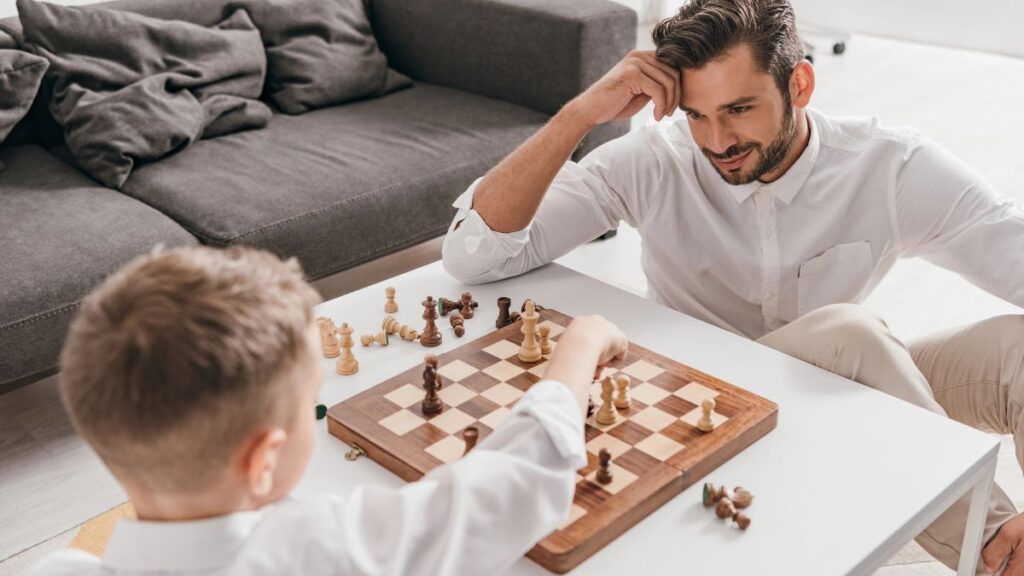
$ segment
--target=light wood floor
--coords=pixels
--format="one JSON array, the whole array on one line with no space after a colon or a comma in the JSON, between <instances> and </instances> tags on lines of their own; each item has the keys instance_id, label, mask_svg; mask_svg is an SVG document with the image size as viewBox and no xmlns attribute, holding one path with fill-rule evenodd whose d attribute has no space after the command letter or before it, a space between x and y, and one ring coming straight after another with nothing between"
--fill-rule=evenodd
<instances>
[{"instance_id":1,"label":"light wood floor","mask_svg":"<svg viewBox=\"0 0 1024 576\"><path fill-rule=\"evenodd\" d=\"M857 36L841 58L821 54L816 65L818 81L813 105L829 113L877 115L890 124L912 124L948 147L988 177L1001 191L1024 201L1024 166L1016 143L1024 130L1024 117L1017 112L1019 96L1024 93L1024 60ZM16 573L48 551L66 546L78 524L124 501L124 494L87 447L75 436L60 405L54 377L0 397L0 576ZM867 303L884 316L898 336L908 338L950 325L1019 309L986 295L964 281L918 260L899 264ZM616 239L584 246L562 259L562 263L629 290L643 293L646 287L638 262L639 239L634 231L624 226ZM912 545L895 557L878 573L887 576L913 576L951 573ZM1024 508L1024 482L1008 441L1004 440L997 478L1020 506Z\"/></svg>"}]
</instances>

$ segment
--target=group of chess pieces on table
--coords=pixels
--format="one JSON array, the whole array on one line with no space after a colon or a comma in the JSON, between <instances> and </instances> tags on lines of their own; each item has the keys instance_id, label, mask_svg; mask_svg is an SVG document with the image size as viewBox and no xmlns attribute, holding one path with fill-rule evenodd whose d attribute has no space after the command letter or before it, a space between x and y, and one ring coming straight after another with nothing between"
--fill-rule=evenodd
<instances>
[{"instance_id":1,"label":"group of chess pieces on table","mask_svg":"<svg viewBox=\"0 0 1024 576\"><path fill-rule=\"evenodd\" d=\"M744 488L737 486L731 492L723 486L716 486L709 482L703 485L702 497L704 506L709 508L714 507L716 516L721 519L732 519L740 529L745 530L749 527L751 520L746 514L740 511L749 507L753 499L753 494Z\"/></svg>"}]
</instances>

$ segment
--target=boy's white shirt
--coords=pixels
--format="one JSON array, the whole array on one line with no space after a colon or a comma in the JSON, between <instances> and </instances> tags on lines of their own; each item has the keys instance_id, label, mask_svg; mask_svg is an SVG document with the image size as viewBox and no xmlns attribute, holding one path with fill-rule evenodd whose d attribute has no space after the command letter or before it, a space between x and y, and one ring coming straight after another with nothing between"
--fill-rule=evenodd
<instances>
[{"instance_id":1,"label":"boy's white shirt","mask_svg":"<svg viewBox=\"0 0 1024 576\"><path fill-rule=\"evenodd\" d=\"M576 399L564 385L549 380L536 383L514 407L508 419L466 456L450 465L440 466L419 481L397 488L359 486L346 498L289 499L255 511L190 522L119 521L102 558L77 550L58 551L29 570L30 575L193 574L219 574L472 575L501 573L568 517L575 487L575 472L586 465L583 424Z\"/></svg>"}]
</instances>

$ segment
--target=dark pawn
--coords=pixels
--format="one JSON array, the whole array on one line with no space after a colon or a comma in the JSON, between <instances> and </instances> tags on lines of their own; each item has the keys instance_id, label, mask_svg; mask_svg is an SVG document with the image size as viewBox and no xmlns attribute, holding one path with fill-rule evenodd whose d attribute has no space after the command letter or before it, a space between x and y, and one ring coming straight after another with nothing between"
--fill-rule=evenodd
<instances>
[{"instance_id":1,"label":"dark pawn","mask_svg":"<svg viewBox=\"0 0 1024 576\"><path fill-rule=\"evenodd\" d=\"M474 315L474 310L478 307L478 303L472 299L472 294L469 292L463 292L460 300L461 308L460 312L465 319L471 319Z\"/></svg>"},{"instance_id":2,"label":"dark pawn","mask_svg":"<svg viewBox=\"0 0 1024 576\"><path fill-rule=\"evenodd\" d=\"M433 365L428 360L423 375L423 384L426 394L421 406L423 414L429 416L440 413L443 409L443 403L437 393L438 389L438 379Z\"/></svg>"},{"instance_id":3,"label":"dark pawn","mask_svg":"<svg viewBox=\"0 0 1024 576\"><path fill-rule=\"evenodd\" d=\"M474 448L479 437L479 432L478 428L474 426L470 426L463 430L462 436L465 442L465 446L463 455L468 454L468 452Z\"/></svg>"},{"instance_id":4,"label":"dark pawn","mask_svg":"<svg viewBox=\"0 0 1024 576\"><path fill-rule=\"evenodd\" d=\"M447 299L447 298L442 297L437 300L437 305L438 311L441 316L446 316L453 311L460 310L461 306L461 302Z\"/></svg>"},{"instance_id":5,"label":"dark pawn","mask_svg":"<svg viewBox=\"0 0 1024 576\"><path fill-rule=\"evenodd\" d=\"M612 474L610 470L610 464L611 456L610 451L606 448L602 448L599 453L599 467L596 474L596 479L599 484L609 484L612 480Z\"/></svg>"},{"instance_id":6,"label":"dark pawn","mask_svg":"<svg viewBox=\"0 0 1024 576\"><path fill-rule=\"evenodd\" d=\"M450 323L457 337L463 337L465 330L464 325L464 321L463 317L460 312L453 312L450 317Z\"/></svg>"},{"instance_id":7,"label":"dark pawn","mask_svg":"<svg viewBox=\"0 0 1024 576\"><path fill-rule=\"evenodd\" d=\"M592 417L596 408L596 404L591 396L588 400L587 413L587 417Z\"/></svg>"},{"instance_id":8,"label":"dark pawn","mask_svg":"<svg viewBox=\"0 0 1024 576\"><path fill-rule=\"evenodd\" d=\"M424 312L422 317L426 322L425 326L420 336L420 343L426 347L432 347L440 345L442 341L442 336L434 321L438 318L438 313L436 307L435 302L430 295L421 303L424 307Z\"/></svg>"},{"instance_id":9,"label":"dark pawn","mask_svg":"<svg viewBox=\"0 0 1024 576\"><path fill-rule=\"evenodd\" d=\"M511 324L518 320L520 316L518 312L510 312L511 302L510 298L506 297L499 297L497 302L499 309L499 314L495 324L498 329L502 328Z\"/></svg>"}]
</instances>

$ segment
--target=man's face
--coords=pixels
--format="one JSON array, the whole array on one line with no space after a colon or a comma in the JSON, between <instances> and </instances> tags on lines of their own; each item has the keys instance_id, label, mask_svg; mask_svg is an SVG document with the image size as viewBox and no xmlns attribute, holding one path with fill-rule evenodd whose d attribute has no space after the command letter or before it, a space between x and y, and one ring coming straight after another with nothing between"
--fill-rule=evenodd
<instances>
[{"instance_id":1,"label":"man's face","mask_svg":"<svg viewBox=\"0 0 1024 576\"><path fill-rule=\"evenodd\" d=\"M792 103L779 90L772 76L758 67L749 44L741 44L699 69L683 69L681 108L687 113L693 138L724 180L733 185L750 183L773 171L786 157L795 139L795 125Z\"/></svg>"}]
</instances>

